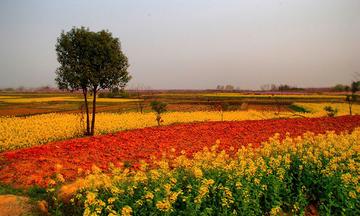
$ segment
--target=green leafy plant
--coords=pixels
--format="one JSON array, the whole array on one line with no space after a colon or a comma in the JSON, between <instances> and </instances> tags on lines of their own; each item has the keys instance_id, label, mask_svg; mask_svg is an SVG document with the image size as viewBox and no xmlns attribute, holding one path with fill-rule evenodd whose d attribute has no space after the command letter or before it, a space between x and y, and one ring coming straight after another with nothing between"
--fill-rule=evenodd
<instances>
[{"instance_id":1,"label":"green leafy plant","mask_svg":"<svg viewBox=\"0 0 360 216\"><path fill-rule=\"evenodd\" d=\"M338 109L336 108L334 108L330 106L325 106L324 109L327 113L328 118L329 117L333 117L336 116L336 115L338 111Z\"/></svg>"},{"instance_id":2,"label":"green leafy plant","mask_svg":"<svg viewBox=\"0 0 360 216\"><path fill-rule=\"evenodd\" d=\"M159 127L161 125L159 124L163 121L161 117L161 114L167 111L166 108L167 104L163 102L157 101L152 101L150 104L151 107L154 112L156 112L156 120L158 124Z\"/></svg>"}]
</instances>

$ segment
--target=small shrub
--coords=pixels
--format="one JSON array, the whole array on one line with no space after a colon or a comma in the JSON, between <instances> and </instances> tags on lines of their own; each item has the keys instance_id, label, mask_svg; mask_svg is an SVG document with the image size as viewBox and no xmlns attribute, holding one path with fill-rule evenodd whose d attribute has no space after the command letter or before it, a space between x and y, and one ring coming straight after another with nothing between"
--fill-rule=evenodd
<instances>
[{"instance_id":1,"label":"small shrub","mask_svg":"<svg viewBox=\"0 0 360 216\"><path fill-rule=\"evenodd\" d=\"M167 104L163 102L157 101L152 101L150 104L151 107L154 112L156 112L157 115L156 120L158 124L158 126L160 126L160 122L162 122L161 113L162 115L162 113L167 111L166 108Z\"/></svg>"},{"instance_id":2,"label":"small shrub","mask_svg":"<svg viewBox=\"0 0 360 216\"><path fill-rule=\"evenodd\" d=\"M338 111L338 109L336 108L334 108L330 106L325 106L324 109L327 113L328 118L329 117L333 117L336 116L336 115Z\"/></svg>"}]
</instances>

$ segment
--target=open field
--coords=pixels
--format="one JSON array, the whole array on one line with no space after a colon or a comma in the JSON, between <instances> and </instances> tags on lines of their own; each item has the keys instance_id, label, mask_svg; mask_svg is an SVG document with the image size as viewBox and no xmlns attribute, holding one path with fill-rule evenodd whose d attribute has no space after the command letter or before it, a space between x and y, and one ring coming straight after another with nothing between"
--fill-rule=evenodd
<instances>
[{"instance_id":1,"label":"open field","mask_svg":"<svg viewBox=\"0 0 360 216\"><path fill-rule=\"evenodd\" d=\"M320 212L320 214L357 213L359 202L359 158L360 148L359 127L360 121L359 116L305 119L244 121L236 122L214 122L155 127L87 138L76 139L52 143L35 147L0 153L0 181L5 184L23 188L27 188L37 185L49 188L45 191L38 190L41 198L49 201L49 211L60 211L67 215L79 215L83 212L105 214L109 211L119 212L130 211L139 215L154 212L161 214L180 211L177 206L181 203L185 211L197 214L210 206L224 212L239 210L248 214L262 214L268 211L275 215L284 212ZM318 134L335 131L326 135L303 134L308 131ZM55 197L60 200L61 205L50 201ZM39 195L29 195L38 199ZM346 196L345 201L338 198ZM336 189L337 195L331 195Z\"/></svg>"},{"instance_id":2,"label":"open field","mask_svg":"<svg viewBox=\"0 0 360 216\"><path fill-rule=\"evenodd\" d=\"M58 113L47 114L24 117L6 117L0 118L0 128L2 132L0 135L0 151L15 149L43 144L51 141L60 140L82 136L85 125L85 116L80 113L68 113L64 114ZM277 112L276 108L272 111L262 110L224 111L226 112L212 111L169 112L162 115L163 123L161 124L167 125L179 123L210 121L231 121L254 120L283 118L320 117L327 115L323 108L326 106L331 105L339 110L338 115L348 115L348 108L346 104L334 103L331 104L295 103L296 105L309 110L309 113L303 113L284 111ZM137 112L115 113L103 113L98 113L96 122L97 126L96 134L105 134L125 130L149 127L156 125L155 114L150 112L142 113ZM354 105L353 110L353 114L360 114L360 105Z\"/></svg>"},{"instance_id":3,"label":"open field","mask_svg":"<svg viewBox=\"0 0 360 216\"><path fill-rule=\"evenodd\" d=\"M136 166L141 162L151 163L155 158L160 159L164 156L171 154L179 156L182 150L184 155L190 156L206 147L210 148L215 143L216 139L220 140L219 150L223 150L237 152L241 147L252 143L255 148L278 132L283 139L287 132L294 138L308 132L319 134L328 131L342 132L351 131L360 126L360 116L350 117L346 116L335 118L311 118L284 120L263 120L251 121L215 122L184 124L160 127L153 127L88 138L75 139L51 143L43 146L14 151L10 151L0 154L2 170L0 174L0 181L22 186L30 186L34 184L45 186L49 176L54 176L53 164L60 164L67 172L63 174L66 179L72 180L76 177L78 168L90 171L93 164L102 169L107 169L109 164L129 163L129 167ZM21 160L21 164L16 163Z\"/></svg>"},{"instance_id":4,"label":"open field","mask_svg":"<svg viewBox=\"0 0 360 216\"><path fill-rule=\"evenodd\" d=\"M139 94L131 94L126 98L98 98L95 137L84 137L85 121L81 95L57 93L31 93L1 94L0 99L0 186L0 194L19 194L47 204L45 211L57 215L109 215L114 214L133 215L197 215L204 211L213 216L214 209L224 215L241 212L247 215L277 215L286 214L337 215L341 213L357 215L360 204L360 189L359 185L360 155L359 131L360 125L360 105L355 103L352 107L353 116L349 116L349 108L342 95L320 94L263 94L187 92L183 93L143 92ZM156 116L148 104L154 100L168 103L168 111L162 114L161 126L157 128ZM330 106L337 110L336 117L328 117L325 106Z\"/></svg>"},{"instance_id":5,"label":"open field","mask_svg":"<svg viewBox=\"0 0 360 216\"><path fill-rule=\"evenodd\" d=\"M271 94L265 93L215 93L203 91L199 91L195 92L187 91L181 93L149 91L136 92L134 91L129 93L129 98L97 98L98 112L124 112L139 111L139 105L143 106L144 111L151 111L149 104L151 100L158 100L168 103L168 111L212 111L216 110L216 106L221 103L225 103L229 104L229 109L234 110L245 110L250 109L270 111L278 109L282 111L289 110L288 106L294 103L345 103L345 94L323 93L302 93L298 94L292 93ZM0 92L0 116L23 116L56 112L69 113L73 112L77 113L81 111L84 97L80 94L73 94L56 92L50 93L18 93ZM91 101L91 97L89 97L89 102Z\"/></svg>"}]
</instances>

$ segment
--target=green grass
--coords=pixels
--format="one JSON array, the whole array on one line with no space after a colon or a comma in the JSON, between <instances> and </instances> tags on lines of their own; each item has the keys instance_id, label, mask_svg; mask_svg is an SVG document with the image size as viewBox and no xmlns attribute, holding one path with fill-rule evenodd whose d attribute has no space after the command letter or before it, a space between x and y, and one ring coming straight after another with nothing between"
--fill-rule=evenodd
<instances>
[{"instance_id":1,"label":"green grass","mask_svg":"<svg viewBox=\"0 0 360 216\"><path fill-rule=\"evenodd\" d=\"M310 111L303 107L293 104L292 104L288 106L288 108L296 112L306 113L310 113Z\"/></svg>"},{"instance_id":2,"label":"green grass","mask_svg":"<svg viewBox=\"0 0 360 216\"><path fill-rule=\"evenodd\" d=\"M23 195L27 193L25 191L21 189L17 189L10 186L6 185L0 183L0 195L10 194L17 195Z\"/></svg>"}]
</instances>

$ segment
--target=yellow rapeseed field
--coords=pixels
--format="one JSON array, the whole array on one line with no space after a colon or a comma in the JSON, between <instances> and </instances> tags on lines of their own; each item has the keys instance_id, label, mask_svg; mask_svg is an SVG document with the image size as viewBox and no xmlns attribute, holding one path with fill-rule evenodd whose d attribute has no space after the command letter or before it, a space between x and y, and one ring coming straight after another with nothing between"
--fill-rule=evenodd
<instances>
[{"instance_id":1,"label":"yellow rapeseed field","mask_svg":"<svg viewBox=\"0 0 360 216\"><path fill-rule=\"evenodd\" d=\"M322 116L326 116L326 112L323 107L330 106L337 109L338 110L337 115L349 115L349 107L347 103L295 103L293 104L302 107L311 112L310 116L318 116L318 117ZM355 114L360 114L360 105L356 104L355 103L352 107L352 113Z\"/></svg>"},{"instance_id":2,"label":"yellow rapeseed field","mask_svg":"<svg viewBox=\"0 0 360 216\"><path fill-rule=\"evenodd\" d=\"M28 97L30 98L25 97L21 98L22 97L3 96L0 96L0 100L1 102L10 103L22 103L22 104L27 103L31 103L52 102L60 102L64 101L73 102L83 102L83 98L67 96L61 97ZM111 103L115 103L130 102L139 101L139 99L135 99L115 98L97 98L97 102ZM88 97L89 102L92 102L92 97Z\"/></svg>"},{"instance_id":3,"label":"yellow rapeseed field","mask_svg":"<svg viewBox=\"0 0 360 216\"><path fill-rule=\"evenodd\" d=\"M305 99L319 99L323 98L332 99L330 98L339 99L344 99L347 97L343 95L334 95L314 94L277 94L273 95L269 94L252 94L232 93L212 93L210 94L202 94L203 96L212 97L226 97L245 98L286 98Z\"/></svg>"},{"instance_id":4,"label":"yellow rapeseed field","mask_svg":"<svg viewBox=\"0 0 360 216\"><path fill-rule=\"evenodd\" d=\"M150 168L146 163L142 163L140 169L131 171L126 168L117 168L113 166L113 171L112 175L101 173L100 169L94 166L92 174L60 189L60 199L63 195L76 193L70 204L74 208L78 208L80 203L84 215L90 215L109 211L113 216L121 212L140 212L148 214L175 213L185 212L189 215L198 215L206 209L216 209L224 215L230 211L234 216L239 212L249 215L279 215L284 212L296 215L303 215L305 210L314 200L308 197L314 197L319 203L318 209L321 215L326 215L330 212L335 215L359 212L358 205L360 193L359 177L360 128L349 134L342 134L338 135L332 132L322 135L306 134L302 137L294 138L287 137L284 141L280 141L277 135L264 144L263 148L241 147L234 158L230 156L229 152L218 150L219 141L211 148L195 153L193 159L187 158L184 154L171 159L154 160L158 167ZM318 194L332 199L321 199ZM270 199L259 199L262 197L270 197ZM177 203L182 203L180 209ZM257 208L247 208L251 205Z\"/></svg>"}]
</instances>

